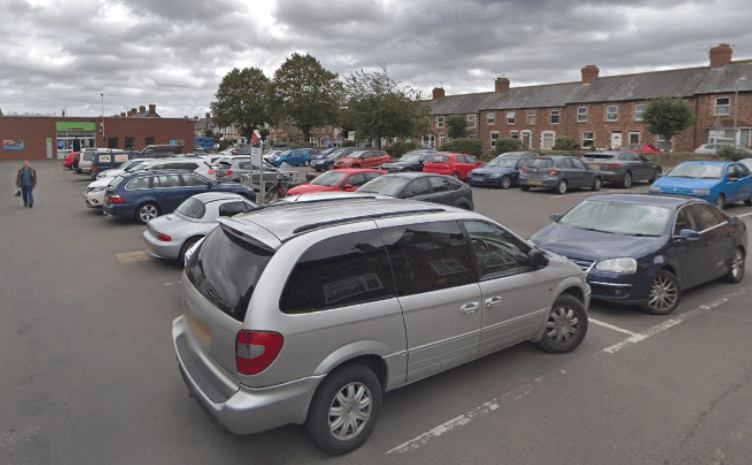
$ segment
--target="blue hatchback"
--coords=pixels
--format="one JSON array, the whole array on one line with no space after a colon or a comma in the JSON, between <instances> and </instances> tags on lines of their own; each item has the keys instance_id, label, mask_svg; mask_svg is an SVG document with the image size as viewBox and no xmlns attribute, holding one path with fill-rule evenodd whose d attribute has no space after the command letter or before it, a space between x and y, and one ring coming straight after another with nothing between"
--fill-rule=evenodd
<instances>
[{"instance_id":1,"label":"blue hatchback","mask_svg":"<svg viewBox=\"0 0 752 465\"><path fill-rule=\"evenodd\" d=\"M744 276L747 236L745 223L737 217L730 217L713 205L690 197L635 194L596 195L579 203L562 216L552 215L554 222L532 235L530 240L540 248L565 256L582 269L592 290L592 298L614 303L642 305L649 314L668 314L678 306L681 291L723 277L729 282L738 283Z\"/></svg>"},{"instance_id":2,"label":"blue hatchback","mask_svg":"<svg viewBox=\"0 0 752 465\"><path fill-rule=\"evenodd\" d=\"M256 195L248 187L238 184L218 184L196 173L188 171L146 171L126 174L115 178L106 188L103 205L103 212L107 215L134 219L144 224L154 217L172 212L185 200L195 194L207 192L235 192L254 202Z\"/></svg>"},{"instance_id":3,"label":"blue hatchback","mask_svg":"<svg viewBox=\"0 0 752 465\"><path fill-rule=\"evenodd\" d=\"M537 154L529 152L507 152L496 157L482 167L474 169L469 173L468 178L469 184L473 186L485 186L507 188L518 185L519 170L529 161L538 157Z\"/></svg>"},{"instance_id":4,"label":"blue hatchback","mask_svg":"<svg viewBox=\"0 0 752 465\"><path fill-rule=\"evenodd\" d=\"M748 205L752 205L752 173L743 163L714 161L697 161L695 162L685 162L677 165L653 183L649 190L650 193L663 193L685 195L699 198L715 204L722 209L729 203L743 201Z\"/></svg>"},{"instance_id":5,"label":"blue hatchback","mask_svg":"<svg viewBox=\"0 0 752 465\"><path fill-rule=\"evenodd\" d=\"M268 162L278 168L282 163L286 163L292 166L298 166L302 165L307 166L310 164L311 159L310 157L311 149L292 149L275 156Z\"/></svg>"}]
</instances>

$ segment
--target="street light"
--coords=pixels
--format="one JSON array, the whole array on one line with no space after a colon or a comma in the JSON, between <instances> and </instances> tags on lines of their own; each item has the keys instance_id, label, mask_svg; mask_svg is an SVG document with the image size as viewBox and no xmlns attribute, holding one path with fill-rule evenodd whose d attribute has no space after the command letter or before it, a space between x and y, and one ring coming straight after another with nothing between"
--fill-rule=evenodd
<instances>
[{"instance_id":1,"label":"street light","mask_svg":"<svg viewBox=\"0 0 752 465\"><path fill-rule=\"evenodd\" d=\"M746 77L739 77L734 84L735 99L734 106L734 128L735 142L734 146L738 148L740 137L739 138L738 120L738 103L739 85L740 81L746 80Z\"/></svg>"},{"instance_id":2,"label":"street light","mask_svg":"<svg viewBox=\"0 0 752 465\"><path fill-rule=\"evenodd\" d=\"M102 116L101 129L103 141L105 138L104 119L104 112L103 97L103 93L99 95L101 95L102 108L102 112L101 114Z\"/></svg>"}]
</instances>

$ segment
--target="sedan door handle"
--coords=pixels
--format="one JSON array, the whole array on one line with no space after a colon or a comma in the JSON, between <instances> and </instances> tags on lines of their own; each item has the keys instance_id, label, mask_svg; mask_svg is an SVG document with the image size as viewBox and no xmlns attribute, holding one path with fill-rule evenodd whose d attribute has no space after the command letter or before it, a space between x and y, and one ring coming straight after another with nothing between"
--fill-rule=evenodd
<instances>
[{"instance_id":1,"label":"sedan door handle","mask_svg":"<svg viewBox=\"0 0 752 465\"><path fill-rule=\"evenodd\" d=\"M479 308L479 303L477 302L471 302L464 305L460 308L461 313L466 315L469 314L475 313Z\"/></svg>"},{"instance_id":2,"label":"sedan door handle","mask_svg":"<svg viewBox=\"0 0 752 465\"><path fill-rule=\"evenodd\" d=\"M503 299L499 296L495 296L485 300L485 304L486 308L492 308L497 306L501 304L502 300Z\"/></svg>"}]
</instances>

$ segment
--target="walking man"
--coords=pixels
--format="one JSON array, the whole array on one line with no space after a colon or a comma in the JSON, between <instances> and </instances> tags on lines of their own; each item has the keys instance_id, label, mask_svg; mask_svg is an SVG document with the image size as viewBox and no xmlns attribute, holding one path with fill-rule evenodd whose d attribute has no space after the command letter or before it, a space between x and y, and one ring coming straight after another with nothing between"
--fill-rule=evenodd
<instances>
[{"instance_id":1,"label":"walking man","mask_svg":"<svg viewBox=\"0 0 752 465\"><path fill-rule=\"evenodd\" d=\"M33 207L34 200L32 192L37 183L37 179L35 170L29 167L28 160L24 160L23 168L19 170L16 181L16 187L21 188L23 197L24 206Z\"/></svg>"}]
</instances>

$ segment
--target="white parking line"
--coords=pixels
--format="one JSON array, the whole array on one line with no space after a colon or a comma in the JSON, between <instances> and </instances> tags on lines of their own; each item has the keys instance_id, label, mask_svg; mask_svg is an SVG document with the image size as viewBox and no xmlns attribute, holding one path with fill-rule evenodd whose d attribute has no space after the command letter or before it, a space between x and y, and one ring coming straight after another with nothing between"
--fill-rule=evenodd
<instances>
[{"instance_id":1,"label":"white parking line","mask_svg":"<svg viewBox=\"0 0 752 465\"><path fill-rule=\"evenodd\" d=\"M737 217L741 217L752 216L752 212L748 212L750 213L740 214L742 215L736 215Z\"/></svg>"},{"instance_id":2,"label":"white parking line","mask_svg":"<svg viewBox=\"0 0 752 465\"><path fill-rule=\"evenodd\" d=\"M630 335L635 337L636 333L630 331L605 322L600 321L589 317L588 322L608 329Z\"/></svg>"},{"instance_id":3,"label":"white parking line","mask_svg":"<svg viewBox=\"0 0 752 465\"><path fill-rule=\"evenodd\" d=\"M169 282L162 285L165 287L173 285L180 284L181 282L182 281L178 281L176 282Z\"/></svg>"},{"instance_id":4,"label":"white parking line","mask_svg":"<svg viewBox=\"0 0 752 465\"><path fill-rule=\"evenodd\" d=\"M509 398L513 396L513 400L518 400L531 393L534 386L549 378L560 374L567 375L566 370L560 369L546 374L537 378L533 382L506 393L497 398L488 401L462 415L455 417L428 431L387 451L386 455L394 453L405 453L419 448L431 440L471 423L476 419L499 409L501 400ZM733 298L749 293L752 288L728 294L727 296L706 304L701 305L694 309L650 328L642 333L636 334L615 326L597 320L589 319L589 321L601 326L631 335L628 339L595 353L603 353L613 354L627 346L647 339L685 321L690 318L707 312Z\"/></svg>"}]
</instances>

